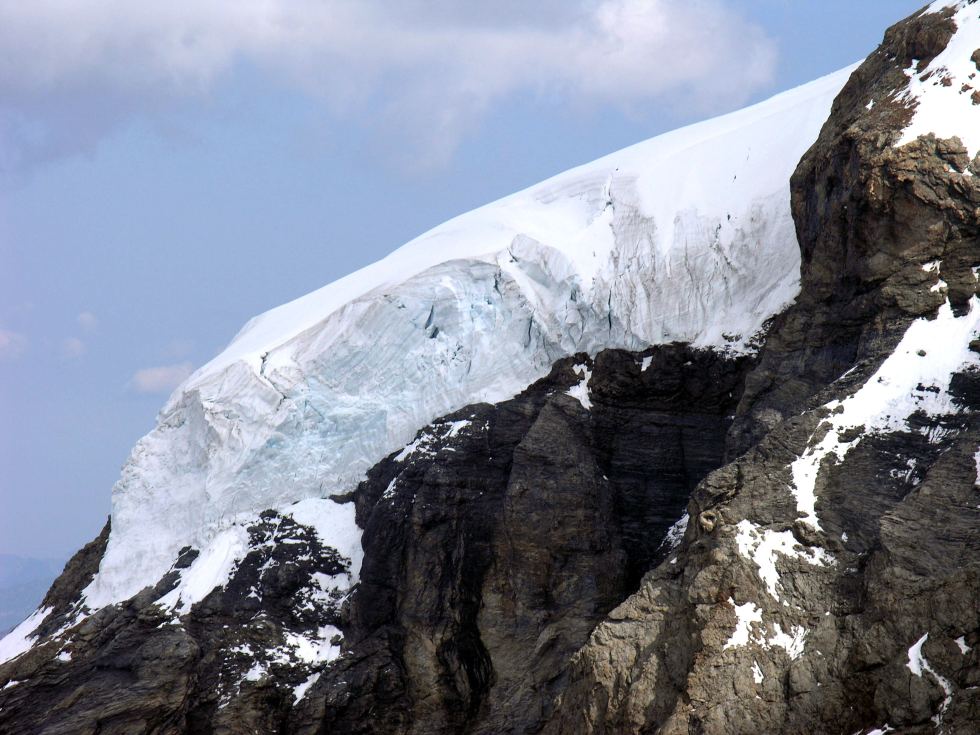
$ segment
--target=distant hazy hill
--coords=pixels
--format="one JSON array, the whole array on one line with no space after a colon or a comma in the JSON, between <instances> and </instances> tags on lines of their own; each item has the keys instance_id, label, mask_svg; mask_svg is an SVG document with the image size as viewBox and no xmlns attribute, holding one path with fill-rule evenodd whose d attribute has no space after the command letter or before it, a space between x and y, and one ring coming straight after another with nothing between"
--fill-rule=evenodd
<instances>
[{"instance_id":1,"label":"distant hazy hill","mask_svg":"<svg viewBox=\"0 0 980 735\"><path fill-rule=\"evenodd\" d=\"M64 562L56 559L42 559L0 554L0 634L6 633L30 614L35 608L56 576L61 572Z\"/></svg>"}]
</instances>

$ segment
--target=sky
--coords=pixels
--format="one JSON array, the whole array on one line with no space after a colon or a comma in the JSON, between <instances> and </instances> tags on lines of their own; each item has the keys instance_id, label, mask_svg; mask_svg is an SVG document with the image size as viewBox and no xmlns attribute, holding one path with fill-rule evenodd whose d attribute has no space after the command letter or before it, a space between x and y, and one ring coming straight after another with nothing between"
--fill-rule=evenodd
<instances>
[{"instance_id":1,"label":"sky","mask_svg":"<svg viewBox=\"0 0 980 735\"><path fill-rule=\"evenodd\" d=\"M120 0L0 0L0 553L65 558L97 534L109 513L111 489L132 446L152 425L170 390L222 348L249 318L364 266L446 219L584 162L673 128L744 106L855 62L874 50L887 26L918 9L925 0L562 0L471 2L452 0L168 0L166 4Z\"/></svg>"}]
</instances>

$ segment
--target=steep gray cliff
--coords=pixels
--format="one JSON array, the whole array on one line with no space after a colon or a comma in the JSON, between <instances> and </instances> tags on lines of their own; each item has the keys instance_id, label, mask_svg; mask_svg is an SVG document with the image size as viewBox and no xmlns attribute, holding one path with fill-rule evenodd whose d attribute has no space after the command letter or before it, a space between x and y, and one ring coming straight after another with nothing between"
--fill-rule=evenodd
<instances>
[{"instance_id":1,"label":"steep gray cliff","mask_svg":"<svg viewBox=\"0 0 980 735\"><path fill-rule=\"evenodd\" d=\"M724 438L748 362L670 345L645 355L609 351L560 363L552 374L516 399L494 406L475 406L447 419L469 422L456 436L440 439L439 424L430 429L433 441L402 461L390 458L376 467L356 495L365 530L365 563L346 627L348 654L324 675L305 699L300 717L310 732L534 732L555 716L553 698L565 687L567 662L606 613L636 588L642 572L664 560L671 547L663 539L682 515L691 489L724 459ZM588 409L566 390L582 381L578 374L588 374Z\"/></svg>"}]
</instances>

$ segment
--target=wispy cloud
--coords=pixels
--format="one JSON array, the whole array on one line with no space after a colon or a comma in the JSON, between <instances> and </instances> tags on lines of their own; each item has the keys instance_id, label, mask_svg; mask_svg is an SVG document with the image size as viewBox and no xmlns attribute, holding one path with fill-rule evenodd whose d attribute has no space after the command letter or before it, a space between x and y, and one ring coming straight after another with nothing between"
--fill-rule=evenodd
<instances>
[{"instance_id":1,"label":"wispy cloud","mask_svg":"<svg viewBox=\"0 0 980 735\"><path fill-rule=\"evenodd\" d=\"M73 359L83 356L87 350L85 342L80 337L70 337L63 340L61 344L61 350L62 356L68 359Z\"/></svg>"},{"instance_id":2,"label":"wispy cloud","mask_svg":"<svg viewBox=\"0 0 980 735\"><path fill-rule=\"evenodd\" d=\"M443 160L493 103L517 92L541 93L571 102L632 108L670 95L707 112L737 104L771 79L776 48L761 28L747 21L725 0L607 0L473 3L456 0L425 2L421 0L171 0L165 3L135 3L130 0L0 0L0 139L6 140L0 166L19 166L90 147L121 122L136 116L153 117L172 105L205 96L242 61L320 99L331 115L380 119L386 135L400 136L434 160Z\"/></svg>"},{"instance_id":3,"label":"wispy cloud","mask_svg":"<svg viewBox=\"0 0 980 735\"><path fill-rule=\"evenodd\" d=\"M95 331L99 323L97 318L91 311L82 311L76 318L77 323L83 332L89 333Z\"/></svg>"},{"instance_id":4,"label":"wispy cloud","mask_svg":"<svg viewBox=\"0 0 980 735\"><path fill-rule=\"evenodd\" d=\"M0 328L0 360L4 360L17 358L24 352L27 346L27 340L25 336L15 331Z\"/></svg>"},{"instance_id":5,"label":"wispy cloud","mask_svg":"<svg viewBox=\"0 0 980 735\"><path fill-rule=\"evenodd\" d=\"M150 367L138 370L133 376L130 382L131 388L138 393L149 394L170 393L193 372L193 365L187 361L178 364Z\"/></svg>"}]
</instances>

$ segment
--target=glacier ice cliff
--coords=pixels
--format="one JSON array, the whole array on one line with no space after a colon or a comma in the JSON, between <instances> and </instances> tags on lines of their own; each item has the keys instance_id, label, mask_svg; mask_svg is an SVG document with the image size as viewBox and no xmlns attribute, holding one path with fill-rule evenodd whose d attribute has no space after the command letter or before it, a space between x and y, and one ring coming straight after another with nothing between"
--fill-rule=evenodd
<instances>
[{"instance_id":1,"label":"glacier ice cliff","mask_svg":"<svg viewBox=\"0 0 980 735\"><path fill-rule=\"evenodd\" d=\"M559 357L613 347L632 349L676 341L733 352L742 352L768 319L789 305L798 290L799 252L789 205L789 175L817 133L850 70L844 70L746 109L657 137L560 175L436 227L371 266L251 320L223 352L180 385L161 413L157 427L136 445L113 492L111 537L99 573L85 593L90 609L129 598L167 572L183 547L205 549L215 544L228 563L207 578L219 585L244 547L228 540L261 510L350 491L376 461L409 441L418 429L440 415L477 401L495 402L509 398L546 373ZM360 535L349 508L321 499L330 528L328 542L356 560ZM187 603L210 590L198 583L199 596L183 594Z\"/></svg>"}]
</instances>

